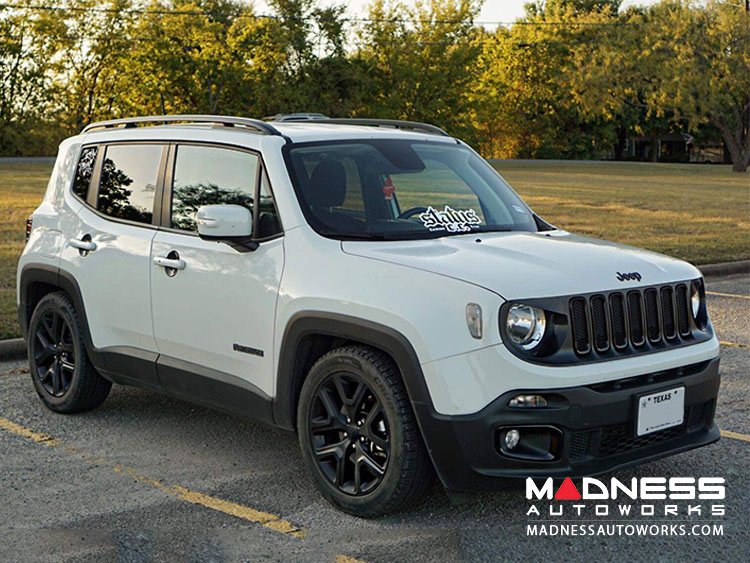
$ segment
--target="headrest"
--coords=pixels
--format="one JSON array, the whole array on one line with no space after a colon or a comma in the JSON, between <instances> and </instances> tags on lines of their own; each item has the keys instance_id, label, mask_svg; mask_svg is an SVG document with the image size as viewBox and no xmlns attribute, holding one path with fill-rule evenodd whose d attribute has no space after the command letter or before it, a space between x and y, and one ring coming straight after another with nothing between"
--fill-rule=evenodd
<instances>
[{"instance_id":1,"label":"headrest","mask_svg":"<svg viewBox=\"0 0 750 563\"><path fill-rule=\"evenodd\" d=\"M330 159L326 159L316 165L309 183L307 198L310 205L314 207L334 207L339 206L344 202L346 195L346 175L344 167L340 162Z\"/></svg>"}]
</instances>

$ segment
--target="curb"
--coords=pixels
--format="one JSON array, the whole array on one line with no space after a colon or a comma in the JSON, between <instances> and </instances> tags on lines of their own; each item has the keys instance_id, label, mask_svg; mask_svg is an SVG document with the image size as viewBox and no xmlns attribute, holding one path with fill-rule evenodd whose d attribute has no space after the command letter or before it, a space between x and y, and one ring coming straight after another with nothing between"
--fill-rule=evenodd
<instances>
[{"instance_id":1,"label":"curb","mask_svg":"<svg viewBox=\"0 0 750 563\"><path fill-rule=\"evenodd\" d=\"M750 274L750 260L743 260L745 261L728 262L704 265L698 267L705 277L722 276L744 273L745 274Z\"/></svg>"},{"instance_id":2,"label":"curb","mask_svg":"<svg viewBox=\"0 0 750 563\"><path fill-rule=\"evenodd\" d=\"M4 340L0 340L0 361L5 361L20 360L26 358L27 354L26 342L21 338L16 339Z\"/></svg>"}]
</instances>

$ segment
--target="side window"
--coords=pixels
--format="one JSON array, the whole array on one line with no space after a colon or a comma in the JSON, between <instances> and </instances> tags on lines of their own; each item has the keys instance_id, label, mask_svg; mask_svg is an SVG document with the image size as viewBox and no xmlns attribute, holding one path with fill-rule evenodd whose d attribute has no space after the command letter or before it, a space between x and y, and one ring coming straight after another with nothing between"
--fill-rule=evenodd
<instances>
[{"instance_id":1,"label":"side window","mask_svg":"<svg viewBox=\"0 0 750 563\"><path fill-rule=\"evenodd\" d=\"M73 192L85 202L88 194L97 152L97 147L86 147L82 149L76 170L73 186Z\"/></svg>"},{"instance_id":2,"label":"side window","mask_svg":"<svg viewBox=\"0 0 750 563\"><path fill-rule=\"evenodd\" d=\"M277 212L266 175L263 173L261 177L260 191L258 207L259 212L256 238L263 239L279 234L282 230L280 219Z\"/></svg>"},{"instance_id":3,"label":"side window","mask_svg":"<svg viewBox=\"0 0 750 563\"><path fill-rule=\"evenodd\" d=\"M126 145L109 145L106 150L100 177L97 205L99 211L112 217L150 224L152 220L155 192L162 150L162 146L157 144L128 144Z\"/></svg>"},{"instance_id":4,"label":"side window","mask_svg":"<svg viewBox=\"0 0 750 563\"><path fill-rule=\"evenodd\" d=\"M170 222L172 228L190 231L198 231L194 215L202 205L223 204L235 204L244 206L252 212L258 164L258 156L243 151L213 147L185 145L177 146L172 189L172 200Z\"/></svg>"}]
</instances>

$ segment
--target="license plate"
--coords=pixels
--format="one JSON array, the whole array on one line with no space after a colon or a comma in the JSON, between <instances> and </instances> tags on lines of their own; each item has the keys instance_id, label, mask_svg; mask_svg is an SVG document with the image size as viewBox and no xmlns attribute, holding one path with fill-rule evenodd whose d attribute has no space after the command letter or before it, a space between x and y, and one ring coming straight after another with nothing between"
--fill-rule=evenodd
<instances>
[{"instance_id":1,"label":"license plate","mask_svg":"<svg viewBox=\"0 0 750 563\"><path fill-rule=\"evenodd\" d=\"M685 387L679 387L674 389L659 392L639 397L638 402L637 427L637 435L641 436L682 424L684 415L684 403Z\"/></svg>"}]
</instances>

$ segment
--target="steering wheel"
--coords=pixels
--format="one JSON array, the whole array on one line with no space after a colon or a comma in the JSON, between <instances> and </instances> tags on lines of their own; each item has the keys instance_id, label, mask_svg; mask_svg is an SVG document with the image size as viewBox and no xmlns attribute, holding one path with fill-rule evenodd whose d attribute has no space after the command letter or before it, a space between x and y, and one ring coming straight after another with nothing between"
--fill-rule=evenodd
<instances>
[{"instance_id":1,"label":"steering wheel","mask_svg":"<svg viewBox=\"0 0 750 563\"><path fill-rule=\"evenodd\" d=\"M423 213L427 211L427 207L419 206L417 207L413 207L401 213L396 219L408 219L419 213Z\"/></svg>"}]
</instances>

